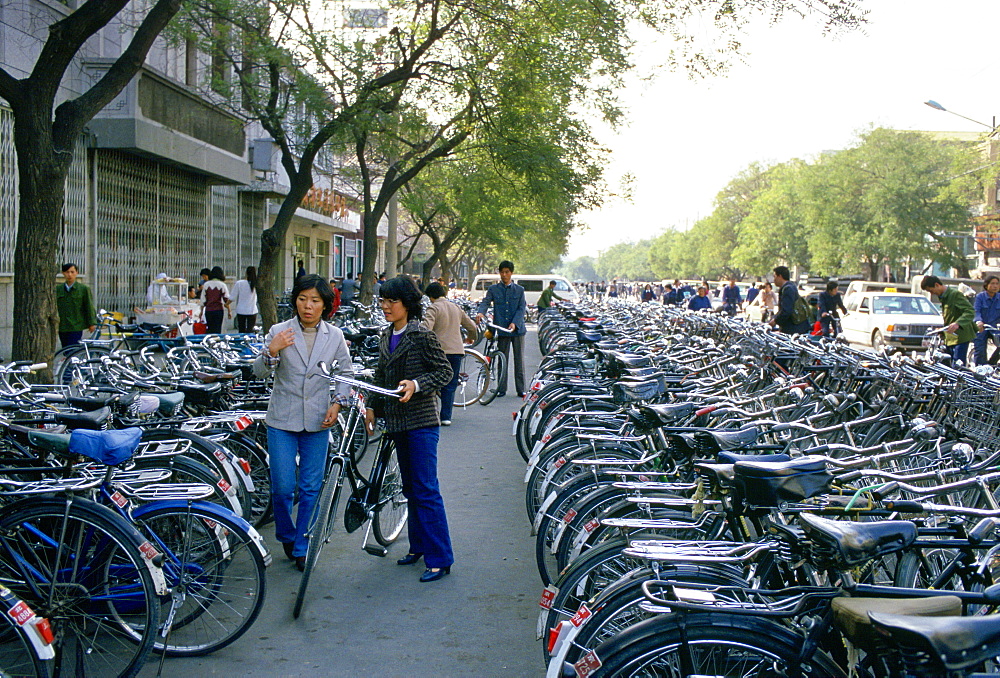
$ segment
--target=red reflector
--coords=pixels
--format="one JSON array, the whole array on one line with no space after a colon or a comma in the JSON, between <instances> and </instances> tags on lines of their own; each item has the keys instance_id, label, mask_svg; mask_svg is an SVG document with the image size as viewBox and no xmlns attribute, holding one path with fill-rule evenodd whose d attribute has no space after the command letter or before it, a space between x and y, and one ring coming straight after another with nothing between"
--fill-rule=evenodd
<instances>
[{"instance_id":1,"label":"red reflector","mask_svg":"<svg viewBox=\"0 0 1000 678\"><path fill-rule=\"evenodd\" d=\"M34 623L35 628L38 630L45 644L49 645L54 642L54 635L48 619L44 618L38 618Z\"/></svg>"},{"instance_id":2,"label":"red reflector","mask_svg":"<svg viewBox=\"0 0 1000 678\"><path fill-rule=\"evenodd\" d=\"M249 475L251 471L251 468L249 463L246 459L238 458L238 462L239 466L243 469L246 474Z\"/></svg>"},{"instance_id":3,"label":"red reflector","mask_svg":"<svg viewBox=\"0 0 1000 678\"><path fill-rule=\"evenodd\" d=\"M549 635L547 643L547 652L551 655L562 628L567 623L565 620L559 622L556 626L549 629Z\"/></svg>"}]
</instances>

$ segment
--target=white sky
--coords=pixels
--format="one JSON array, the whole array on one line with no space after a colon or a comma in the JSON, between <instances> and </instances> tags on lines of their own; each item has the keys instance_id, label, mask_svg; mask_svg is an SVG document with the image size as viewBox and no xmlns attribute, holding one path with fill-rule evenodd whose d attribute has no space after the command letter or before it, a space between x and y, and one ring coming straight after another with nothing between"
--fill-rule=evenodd
<instances>
[{"instance_id":1,"label":"white sky","mask_svg":"<svg viewBox=\"0 0 1000 678\"><path fill-rule=\"evenodd\" d=\"M621 97L629 110L628 122L617 131L599 130L599 140L613 151L606 179L613 190L626 172L636 176L631 204L611 198L602 209L580 215L587 229L572 236L567 257L594 256L614 243L654 237L670 225L683 229L711 213L714 196L741 170L754 161L770 164L796 157L810 158L822 151L845 148L859 131L871 125L912 130L982 131L986 128L922 104L932 98L952 111L989 124L1000 110L991 76L996 73L996 29L1000 24L1000 2L990 0L860 0L869 13L867 26L862 31L824 37L815 19L788 18L774 28L763 24L742 37L749 57L733 65L728 76L691 82L683 74L660 71L652 82L633 78ZM663 45L643 44L640 59L648 75Z\"/></svg>"}]
</instances>

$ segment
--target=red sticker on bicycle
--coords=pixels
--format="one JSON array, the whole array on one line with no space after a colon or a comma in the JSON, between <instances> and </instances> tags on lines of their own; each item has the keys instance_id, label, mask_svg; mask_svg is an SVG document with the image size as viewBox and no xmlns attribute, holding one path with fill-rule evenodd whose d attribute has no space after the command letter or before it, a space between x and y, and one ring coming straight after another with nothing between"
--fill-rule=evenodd
<instances>
[{"instance_id":1,"label":"red sticker on bicycle","mask_svg":"<svg viewBox=\"0 0 1000 678\"><path fill-rule=\"evenodd\" d=\"M242 416L235 421L235 427L237 431L241 431L245 429L251 425L252 421L251 417L247 416Z\"/></svg>"},{"instance_id":2,"label":"red sticker on bicycle","mask_svg":"<svg viewBox=\"0 0 1000 678\"><path fill-rule=\"evenodd\" d=\"M147 541L140 545L139 549L142 554L146 559L151 561L160 555L159 551L148 541Z\"/></svg>"},{"instance_id":3,"label":"red sticker on bicycle","mask_svg":"<svg viewBox=\"0 0 1000 678\"><path fill-rule=\"evenodd\" d=\"M592 613L584 603L580 607L570 620L575 627L580 627L584 621L590 617Z\"/></svg>"},{"instance_id":4,"label":"red sticker on bicycle","mask_svg":"<svg viewBox=\"0 0 1000 678\"><path fill-rule=\"evenodd\" d=\"M225 479L221 479L217 484L217 485L223 492L228 493L232 486Z\"/></svg>"},{"instance_id":5,"label":"red sticker on bicycle","mask_svg":"<svg viewBox=\"0 0 1000 678\"><path fill-rule=\"evenodd\" d=\"M561 468L567 462L567 458L564 456L562 456L554 462L553 465L554 468L557 469Z\"/></svg>"},{"instance_id":6,"label":"red sticker on bicycle","mask_svg":"<svg viewBox=\"0 0 1000 678\"><path fill-rule=\"evenodd\" d=\"M573 665L578 678L586 678L603 665L594 650L591 650L578 661Z\"/></svg>"},{"instance_id":7,"label":"red sticker on bicycle","mask_svg":"<svg viewBox=\"0 0 1000 678\"><path fill-rule=\"evenodd\" d=\"M557 590L554 586L550 584L543 590L539 604L540 607L547 610L551 609Z\"/></svg>"},{"instance_id":8,"label":"red sticker on bicycle","mask_svg":"<svg viewBox=\"0 0 1000 678\"><path fill-rule=\"evenodd\" d=\"M564 523L569 523L575 518L577 514L576 510L571 508L564 514L563 519Z\"/></svg>"},{"instance_id":9,"label":"red sticker on bicycle","mask_svg":"<svg viewBox=\"0 0 1000 678\"><path fill-rule=\"evenodd\" d=\"M547 406L548 405L547 401L541 401L538 406L540 408L538 409L544 410Z\"/></svg>"},{"instance_id":10,"label":"red sticker on bicycle","mask_svg":"<svg viewBox=\"0 0 1000 678\"><path fill-rule=\"evenodd\" d=\"M204 521L204 522L209 528L214 530L217 526L219 524L212 520L206 518L202 520Z\"/></svg>"},{"instance_id":11,"label":"red sticker on bicycle","mask_svg":"<svg viewBox=\"0 0 1000 678\"><path fill-rule=\"evenodd\" d=\"M34 613L28 605L23 601L20 601L8 610L8 615L20 626L22 626L28 622L34 615Z\"/></svg>"},{"instance_id":12,"label":"red sticker on bicycle","mask_svg":"<svg viewBox=\"0 0 1000 678\"><path fill-rule=\"evenodd\" d=\"M588 533L592 532L601 524L597 518L593 518L584 525L583 529Z\"/></svg>"},{"instance_id":13,"label":"red sticker on bicycle","mask_svg":"<svg viewBox=\"0 0 1000 678\"><path fill-rule=\"evenodd\" d=\"M111 500L118 506L121 508L125 508L129 503L127 498L118 491L115 491L111 496Z\"/></svg>"},{"instance_id":14,"label":"red sticker on bicycle","mask_svg":"<svg viewBox=\"0 0 1000 678\"><path fill-rule=\"evenodd\" d=\"M226 457L225 453L220 450L215 450L213 453L215 457L221 461L225 462L227 458Z\"/></svg>"}]
</instances>

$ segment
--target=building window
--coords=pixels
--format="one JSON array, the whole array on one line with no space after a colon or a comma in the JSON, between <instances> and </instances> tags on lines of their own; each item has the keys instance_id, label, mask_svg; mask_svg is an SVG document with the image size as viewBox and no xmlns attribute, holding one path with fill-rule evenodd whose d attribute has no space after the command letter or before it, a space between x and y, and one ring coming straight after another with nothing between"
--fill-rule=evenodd
<instances>
[{"instance_id":1,"label":"building window","mask_svg":"<svg viewBox=\"0 0 1000 678\"><path fill-rule=\"evenodd\" d=\"M344 237L337 235L334 239L333 266L333 275L337 278L342 278L344 274L343 268L344 252Z\"/></svg>"},{"instance_id":2,"label":"building window","mask_svg":"<svg viewBox=\"0 0 1000 678\"><path fill-rule=\"evenodd\" d=\"M317 240L316 245L316 273L329 281L330 273L329 246L329 241L321 240Z\"/></svg>"},{"instance_id":3,"label":"building window","mask_svg":"<svg viewBox=\"0 0 1000 678\"><path fill-rule=\"evenodd\" d=\"M310 240L308 236L302 236L296 235L294 238L294 255L295 261L293 262L294 268L293 277L298 271L299 260L300 260L308 273L310 266Z\"/></svg>"}]
</instances>

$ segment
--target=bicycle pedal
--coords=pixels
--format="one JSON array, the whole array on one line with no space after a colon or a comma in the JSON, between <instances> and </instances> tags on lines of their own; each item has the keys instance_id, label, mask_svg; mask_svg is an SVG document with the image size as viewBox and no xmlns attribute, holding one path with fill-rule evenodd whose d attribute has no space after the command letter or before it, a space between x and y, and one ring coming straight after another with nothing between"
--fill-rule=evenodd
<instances>
[{"instance_id":1,"label":"bicycle pedal","mask_svg":"<svg viewBox=\"0 0 1000 678\"><path fill-rule=\"evenodd\" d=\"M386 547L376 544L365 544L363 548L366 552L372 555L380 557L386 557L388 553L388 549Z\"/></svg>"},{"instance_id":2,"label":"bicycle pedal","mask_svg":"<svg viewBox=\"0 0 1000 678\"><path fill-rule=\"evenodd\" d=\"M359 501L352 497L348 501L345 507L344 520L345 529L348 533L352 533L365 523L367 519L367 515L363 505Z\"/></svg>"}]
</instances>

